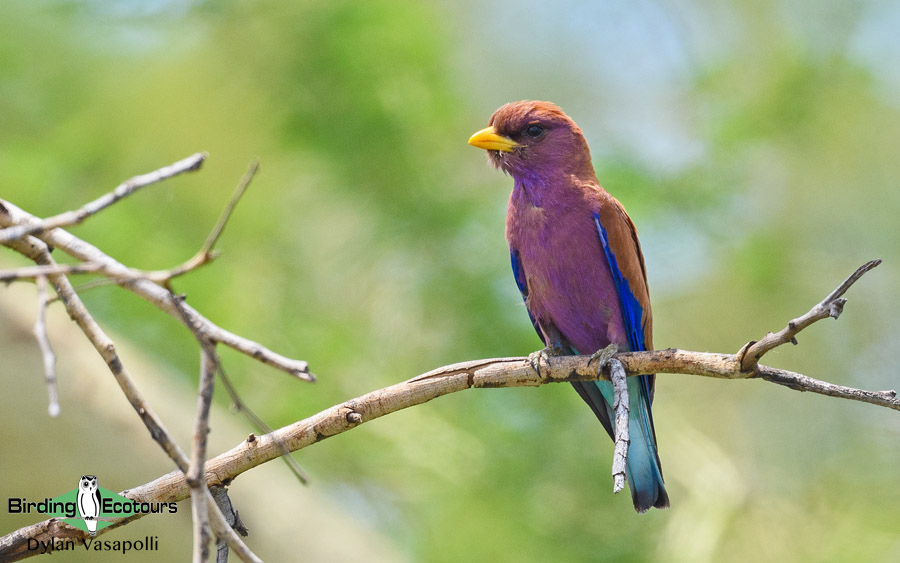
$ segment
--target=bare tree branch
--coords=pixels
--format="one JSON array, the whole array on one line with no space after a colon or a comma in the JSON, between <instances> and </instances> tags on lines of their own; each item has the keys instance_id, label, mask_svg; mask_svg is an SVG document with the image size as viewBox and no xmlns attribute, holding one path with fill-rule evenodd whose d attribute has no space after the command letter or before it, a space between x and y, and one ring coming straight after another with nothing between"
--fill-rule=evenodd
<instances>
[{"instance_id":1,"label":"bare tree branch","mask_svg":"<svg viewBox=\"0 0 900 563\"><path fill-rule=\"evenodd\" d=\"M171 280L209 263L218 256L214 248L238 202L248 187L259 168L258 162L253 161L236 189L234 194L201 248L192 258L174 268L149 271L130 268L120 264L111 264L99 262L80 262L76 264L57 264L50 266L39 266L18 268L9 270L0 270L0 282L8 282L23 279L35 278L52 274L99 274L108 278L110 282L119 282L127 280L148 280L167 287ZM4 231L9 231L15 227L9 227ZM35 231L47 230L43 228Z\"/></svg>"},{"instance_id":2,"label":"bare tree branch","mask_svg":"<svg viewBox=\"0 0 900 563\"><path fill-rule=\"evenodd\" d=\"M218 372L220 380L228 393L232 401L232 409L237 413L242 413L251 423L259 434L265 434L271 433L274 430L266 424L241 398L237 392L221 363L220 362ZM309 484L310 478L308 474L304 471L293 457L287 447L281 444L281 448L283 454L281 458L301 483L305 485Z\"/></svg>"},{"instance_id":3,"label":"bare tree branch","mask_svg":"<svg viewBox=\"0 0 900 563\"><path fill-rule=\"evenodd\" d=\"M50 417L57 417L60 412L58 397L55 367L56 359L47 333L46 318L47 305L50 301L47 290L47 278L40 275L37 279L38 297L38 315L33 330L41 352L43 361L45 378L48 394L48 413Z\"/></svg>"},{"instance_id":4,"label":"bare tree branch","mask_svg":"<svg viewBox=\"0 0 900 563\"><path fill-rule=\"evenodd\" d=\"M203 479L208 417L218 360L213 343L205 336L210 323L196 322L198 314L170 291L169 283L172 278L206 263L212 259L213 246L220 236L235 205L244 192L258 167L254 162L200 252L183 266L165 272L165 277L129 269L112 260L96 263L96 272L127 273L132 281L143 282L152 277L166 285L165 291L180 319L199 340L203 353L198 412L196 420L192 456L190 464L150 408L139 394L125 368L116 355L114 346L91 317L64 275L66 268L61 268L50 255L47 244L27 234L12 237L3 244L34 260L39 266L27 269L26 274L36 273L39 286L40 313L35 332L43 348L46 341L42 320L47 301L45 276L49 276L68 312L105 359L124 392L154 438L170 456L191 484L195 537L194 561L204 561L208 558L209 526L245 561L259 561L228 524L218 508ZM64 233L57 225L78 221L126 196L155 177L164 178L170 171L163 169L157 173L133 179L111 196L89 204L74 214L58 216L51 221L41 222L10 204L0 201L0 225L14 220L17 210L30 226L26 231L46 235ZM6 279L23 278L21 269ZM2 232L15 234L14 227L9 227ZM95 266L80 264L84 271ZM83 246L91 246L71 237Z\"/></svg>"},{"instance_id":5,"label":"bare tree branch","mask_svg":"<svg viewBox=\"0 0 900 563\"><path fill-rule=\"evenodd\" d=\"M614 399L613 408L615 415L614 425L615 431L615 442L612 466L612 472L614 483L613 493L616 494L623 490L626 482L626 471L628 448L630 443L629 428L629 395L624 367L618 360L612 359L609 363L610 378L614 389Z\"/></svg>"},{"instance_id":6,"label":"bare tree branch","mask_svg":"<svg viewBox=\"0 0 900 563\"><path fill-rule=\"evenodd\" d=\"M219 361L212 343L201 341L201 373L199 381L198 403L193 435L191 461L185 476L191 490L193 521L194 549L193 563L203 563L209 559L209 517L205 500L207 488L204 478L204 467L209 429L209 412L213 394L215 377Z\"/></svg>"},{"instance_id":7,"label":"bare tree branch","mask_svg":"<svg viewBox=\"0 0 900 563\"><path fill-rule=\"evenodd\" d=\"M44 219L35 218L25 223L19 223L0 230L0 244L59 227L78 224L93 215L135 192L141 188L186 172L198 170L207 157L207 153L198 153L173 164L149 173L134 177L119 185L112 191L74 211L70 211Z\"/></svg>"},{"instance_id":8,"label":"bare tree branch","mask_svg":"<svg viewBox=\"0 0 900 563\"><path fill-rule=\"evenodd\" d=\"M47 276L70 317L79 327L108 366L120 388L147 428L151 435L181 470L187 470L188 461L185 455L170 437L162 422L138 390L129 372L118 356L115 345L93 318L64 275L56 274ZM40 265L56 265L45 243L31 236L24 239L10 241L5 244Z\"/></svg>"},{"instance_id":9,"label":"bare tree branch","mask_svg":"<svg viewBox=\"0 0 900 563\"><path fill-rule=\"evenodd\" d=\"M207 461L206 478L208 486L227 485L244 472L282 455L281 442L294 452L357 427L364 423L400 410L425 403L438 397L472 388L491 388L535 386L551 383L607 379L606 375L599 373L589 356L551 357L549 364L542 365L539 376L526 357L499 358L469 361L442 367L408 380L350 400L262 436L251 436L230 450ZM615 356L629 376L651 373L678 373L726 379L763 379L798 390L870 403L900 411L900 402L895 391L867 391L831 384L796 373L760 365L756 374L744 372L736 355L667 349L654 351L621 353ZM182 472L175 471L120 494L144 502L165 502L182 500L189 496L190 489ZM24 549L21 545L27 537L48 539L52 533L59 533L59 524L51 519L14 532L0 539L0 557Z\"/></svg>"},{"instance_id":10,"label":"bare tree branch","mask_svg":"<svg viewBox=\"0 0 900 563\"><path fill-rule=\"evenodd\" d=\"M881 259L872 260L861 266L824 299L805 314L790 321L786 327L777 333L769 332L765 337L758 341L751 341L738 353L743 371L752 371L763 355L776 347L789 342L797 344L796 335L805 328L817 321L829 317L837 319L842 312L846 300L842 296L862 275L881 264Z\"/></svg>"},{"instance_id":11,"label":"bare tree branch","mask_svg":"<svg viewBox=\"0 0 900 563\"><path fill-rule=\"evenodd\" d=\"M59 228L38 233L37 238L48 244L85 263L101 265L103 272L112 277L122 277L117 282L120 286L138 295L156 306L164 312L184 323L193 332L200 331L206 339L222 344L291 375L307 381L315 381L314 376L309 371L307 362L285 357L255 342L228 331L213 323L187 304L183 305L184 315L180 313L170 291L154 282L134 274L135 270L128 268L90 244ZM37 218L5 200L0 200L0 227L33 223ZM59 266L54 263L50 264L37 263L40 266ZM10 241L5 245L13 248L14 241Z\"/></svg>"},{"instance_id":12,"label":"bare tree branch","mask_svg":"<svg viewBox=\"0 0 900 563\"><path fill-rule=\"evenodd\" d=\"M227 488L222 486L214 486L209 489L220 510L225 517L227 524L242 536L246 537L249 533L245 525L241 520L238 512L234 507L228 495ZM217 543L217 552L216 563L226 563L228 559L229 550L227 542L220 540Z\"/></svg>"},{"instance_id":13,"label":"bare tree branch","mask_svg":"<svg viewBox=\"0 0 900 563\"><path fill-rule=\"evenodd\" d=\"M148 272L145 278L168 287L171 280L210 262L218 256L214 249L215 245L220 237L237 204L249 186L259 169L258 161L253 160L245 173L223 212L199 251L191 259L173 269Z\"/></svg>"}]
</instances>

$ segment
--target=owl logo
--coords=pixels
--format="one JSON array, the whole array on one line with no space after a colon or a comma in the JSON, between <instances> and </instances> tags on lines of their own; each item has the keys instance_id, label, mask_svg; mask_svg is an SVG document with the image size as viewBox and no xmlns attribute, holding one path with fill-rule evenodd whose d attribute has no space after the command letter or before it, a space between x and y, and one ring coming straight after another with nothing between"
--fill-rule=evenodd
<instances>
[{"instance_id":1,"label":"owl logo","mask_svg":"<svg viewBox=\"0 0 900 563\"><path fill-rule=\"evenodd\" d=\"M77 500L77 504L78 510L86 525L91 536L95 536L97 529L97 519L100 515L101 503L101 499L98 487L98 480L96 476L92 475L87 475L80 478L78 487Z\"/></svg>"}]
</instances>

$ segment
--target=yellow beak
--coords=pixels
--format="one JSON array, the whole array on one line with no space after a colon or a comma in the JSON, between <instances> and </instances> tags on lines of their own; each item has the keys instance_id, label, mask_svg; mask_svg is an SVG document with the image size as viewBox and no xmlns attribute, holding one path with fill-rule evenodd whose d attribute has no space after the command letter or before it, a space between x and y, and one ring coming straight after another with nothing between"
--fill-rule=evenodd
<instances>
[{"instance_id":1,"label":"yellow beak","mask_svg":"<svg viewBox=\"0 0 900 563\"><path fill-rule=\"evenodd\" d=\"M468 140L468 144L486 150L494 150L506 152L511 152L520 145L508 137L500 135L495 131L493 127L488 127L473 134Z\"/></svg>"}]
</instances>

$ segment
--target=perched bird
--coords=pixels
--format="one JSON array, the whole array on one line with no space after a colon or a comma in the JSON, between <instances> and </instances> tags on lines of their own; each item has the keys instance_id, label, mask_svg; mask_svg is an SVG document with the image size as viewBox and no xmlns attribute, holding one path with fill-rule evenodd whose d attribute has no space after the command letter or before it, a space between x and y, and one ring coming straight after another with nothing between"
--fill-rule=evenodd
<instances>
[{"instance_id":1,"label":"perched bird","mask_svg":"<svg viewBox=\"0 0 900 563\"><path fill-rule=\"evenodd\" d=\"M541 355L591 354L615 343L620 351L652 350L652 320L645 266L635 227L622 205L600 186L595 174L589 148L581 130L557 105L539 101L519 101L502 106L492 115L488 127L473 134L468 144L487 150L491 162L514 179L506 220L506 235L510 248L513 273L533 325L546 346ZM626 470L635 509L642 513L652 507L665 508L669 503L659 460L651 410L656 376L628 377L630 442ZM572 384L614 440L613 388L610 382L577 382Z\"/></svg>"}]
</instances>

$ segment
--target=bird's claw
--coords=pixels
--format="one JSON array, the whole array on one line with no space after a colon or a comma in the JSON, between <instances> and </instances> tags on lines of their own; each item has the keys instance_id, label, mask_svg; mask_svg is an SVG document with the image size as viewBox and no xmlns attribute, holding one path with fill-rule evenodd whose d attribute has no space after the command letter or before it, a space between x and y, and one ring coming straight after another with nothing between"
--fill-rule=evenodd
<instances>
[{"instance_id":1,"label":"bird's claw","mask_svg":"<svg viewBox=\"0 0 900 563\"><path fill-rule=\"evenodd\" d=\"M550 363L550 353L551 349L548 347L543 348L543 349L533 352L528 355L529 364L541 378L541 364L545 363L549 369Z\"/></svg>"},{"instance_id":2,"label":"bird's claw","mask_svg":"<svg viewBox=\"0 0 900 563\"><path fill-rule=\"evenodd\" d=\"M618 345L614 343L611 343L602 349L597 351L591 355L589 360L588 365L595 361L598 361L598 373L600 373L606 368L608 363L619 350Z\"/></svg>"},{"instance_id":3,"label":"bird's claw","mask_svg":"<svg viewBox=\"0 0 900 563\"><path fill-rule=\"evenodd\" d=\"M550 358L553 356L559 356L563 354L561 347L549 346L534 352L528 355L528 361L539 377L542 377L541 364L545 364L549 369L550 365Z\"/></svg>"}]
</instances>

